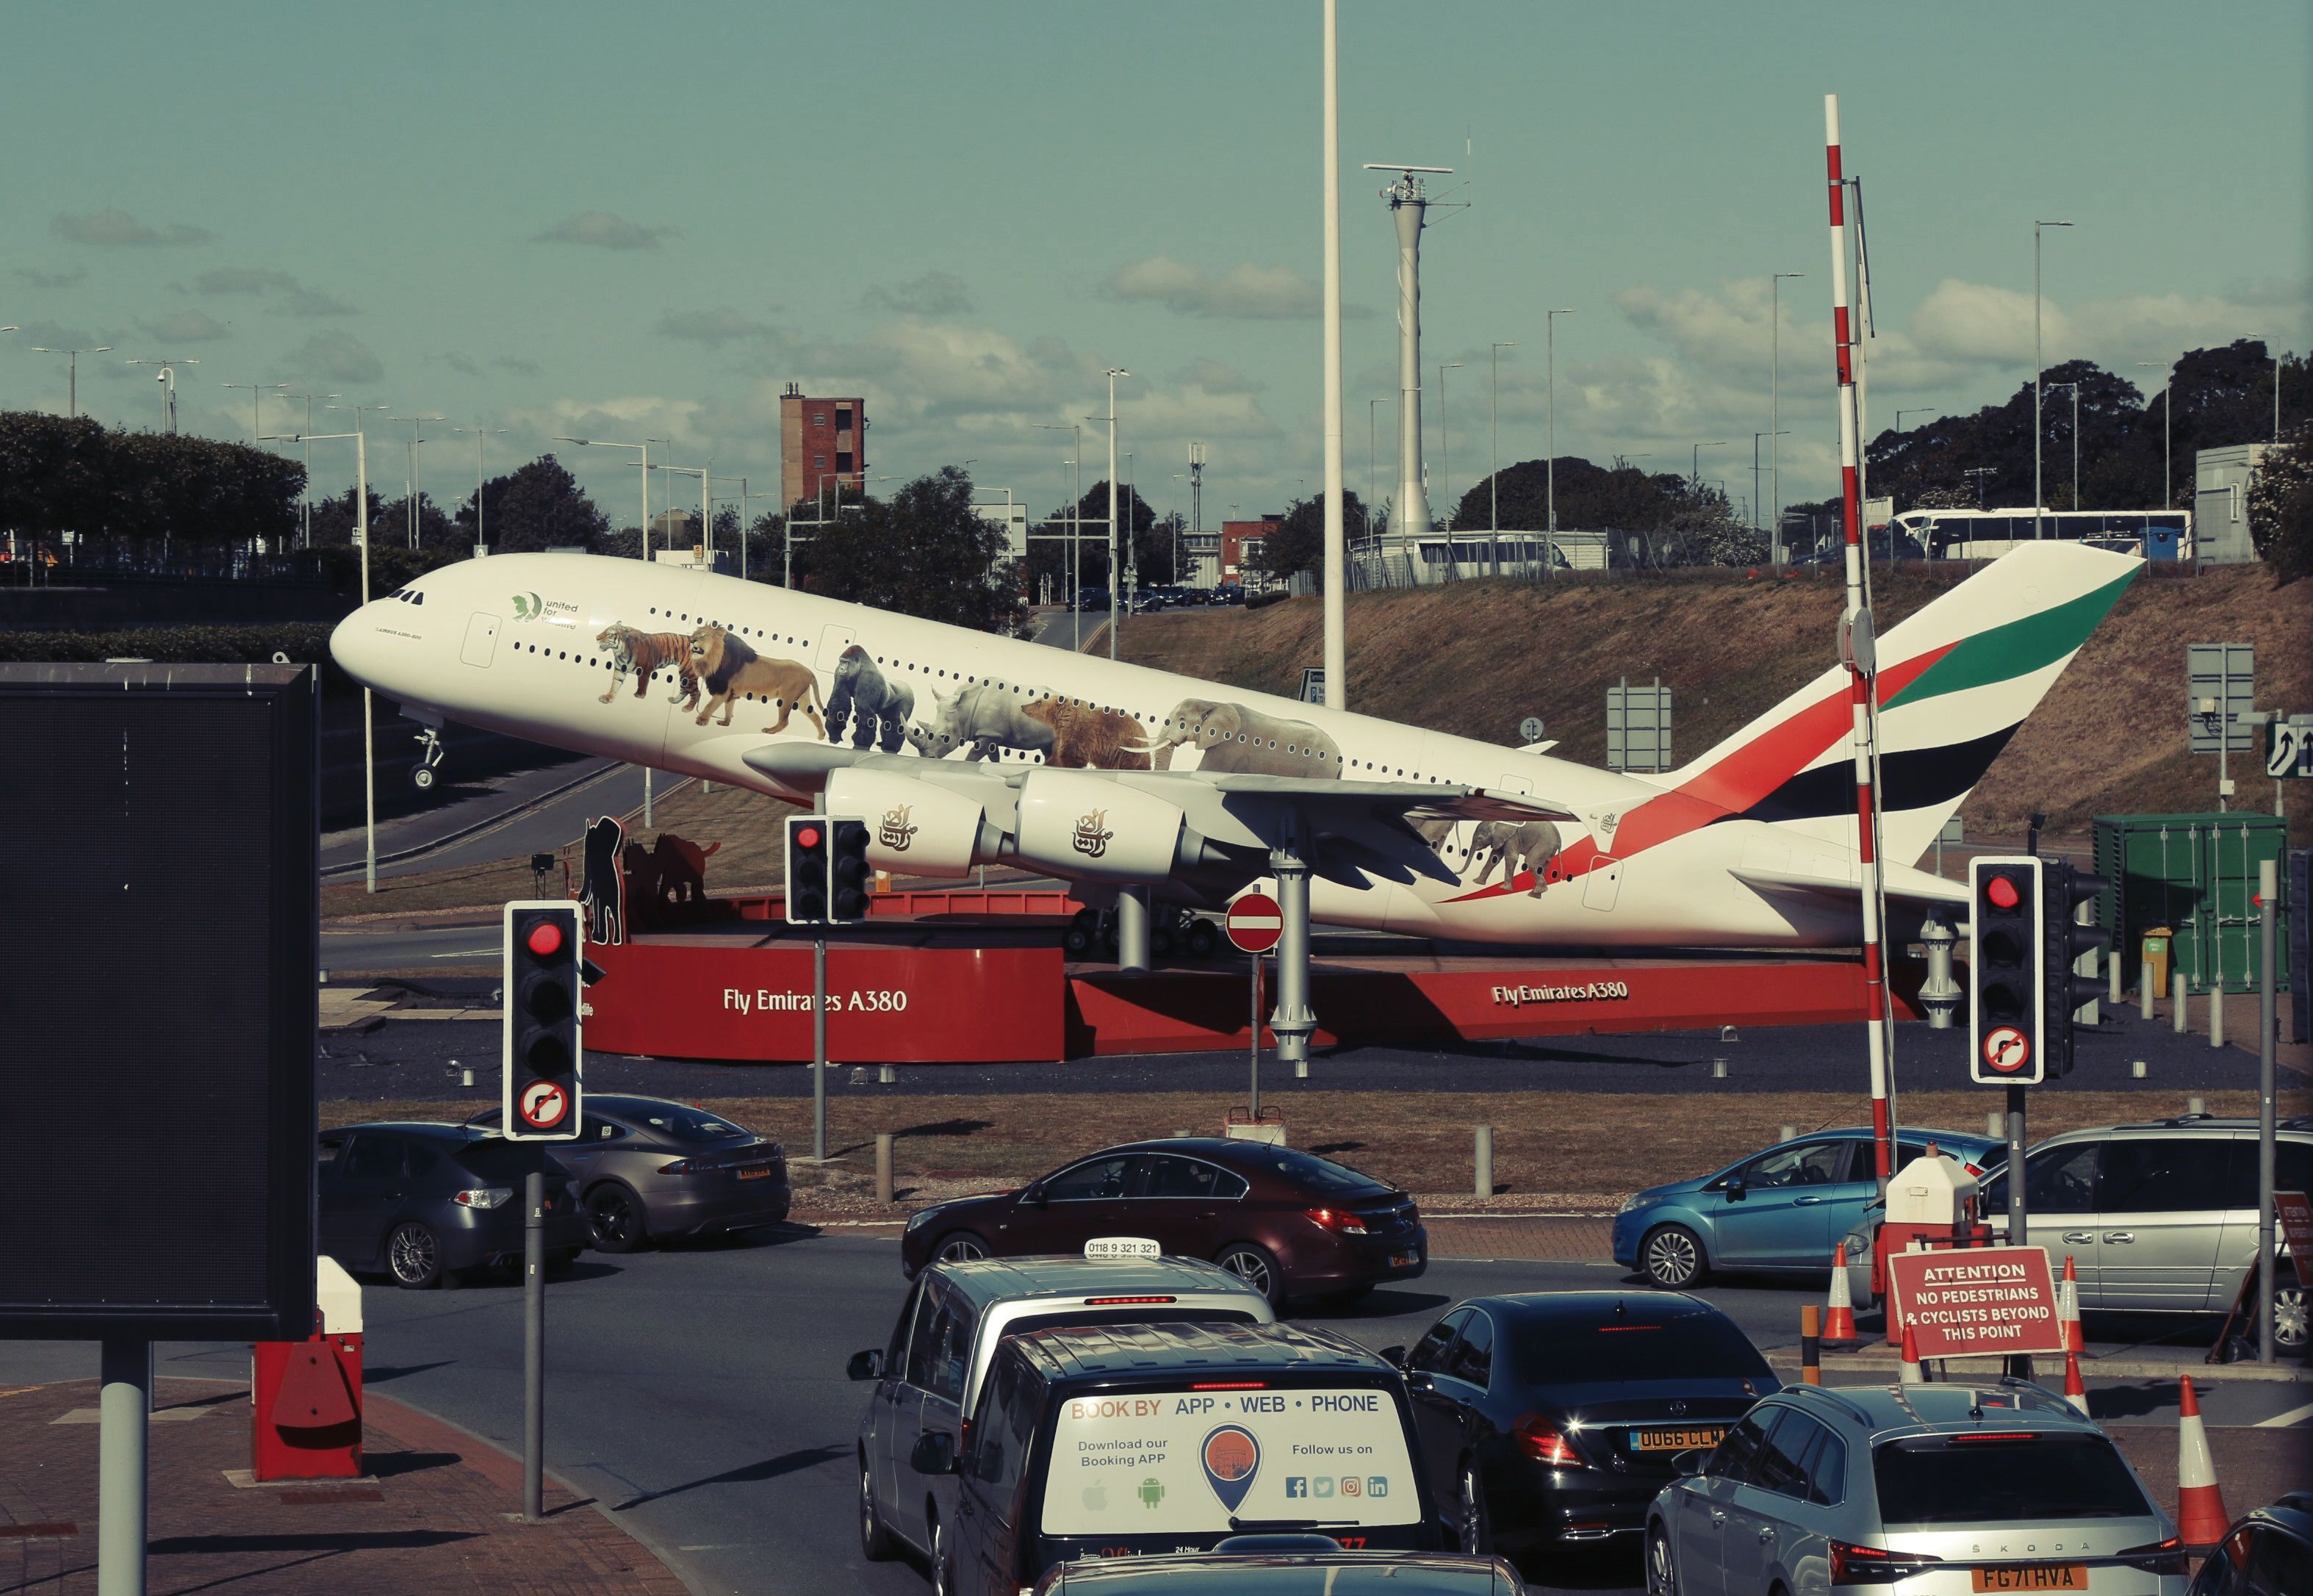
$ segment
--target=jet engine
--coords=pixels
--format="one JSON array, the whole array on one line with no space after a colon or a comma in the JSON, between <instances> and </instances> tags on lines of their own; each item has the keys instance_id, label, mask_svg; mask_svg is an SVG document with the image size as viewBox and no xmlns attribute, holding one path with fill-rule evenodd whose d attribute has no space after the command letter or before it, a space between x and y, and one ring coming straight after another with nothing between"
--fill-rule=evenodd
<instances>
[{"instance_id":1,"label":"jet engine","mask_svg":"<svg viewBox=\"0 0 2313 1596\"><path fill-rule=\"evenodd\" d=\"M1020 863L1065 877L1142 882L1164 879L1181 865L1202 859L1206 840L1186 826L1183 809L1161 798L1118 780L1072 771L1039 768L1026 774L1019 794L1016 853Z\"/></svg>"},{"instance_id":2,"label":"jet engine","mask_svg":"<svg viewBox=\"0 0 2313 1596\"><path fill-rule=\"evenodd\" d=\"M882 771L841 766L827 773L824 811L831 816L860 817L868 824L867 861L877 869L937 877L964 877L975 865L996 861L1005 839L1001 831L988 821L982 804L966 796L911 777Z\"/></svg>"}]
</instances>

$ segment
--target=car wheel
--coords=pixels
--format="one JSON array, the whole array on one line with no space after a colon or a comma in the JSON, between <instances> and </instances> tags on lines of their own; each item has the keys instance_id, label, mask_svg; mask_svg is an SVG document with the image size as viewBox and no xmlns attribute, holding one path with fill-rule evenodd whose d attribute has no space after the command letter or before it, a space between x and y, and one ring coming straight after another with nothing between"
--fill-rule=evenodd
<instances>
[{"instance_id":1,"label":"car wheel","mask_svg":"<svg viewBox=\"0 0 2313 1596\"><path fill-rule=\"evenodd\" d=\"M398 1224L388 1235L385 1250L390 1273L397 1284L404 1289L423 1290L449 1283L452 1273L444 1268L439 1240L428 1226L415 1221Z\"/></svg>"},{"instance_id":2,"label":"car wheel","mask_svg":"<svg viewBox=\"0 0 2313 1596\"><path fill-rule=\"evenodd\" d=\"M1684 1226L1664 1225L1647 1234L1639 1248L1641 1270L1652 1283L1664 1289L1682 1290L1700 1283L1706 1272L1705 1255L1698 1236Z\"/></svg>"},{"instance_id":3,"label":"car wheel","mask_svg":"<svg viewBox=\"0 0 2313 1596\"><path fill-rule=\"evenodd\" d=\"M990 1256L989 1246L983 1239L972 1232L959 1230L944 1237L934 1250L934 1260L944 1263L960 1263L986 1258Z\"/></svg>"},{"instance_id":4,"label":"car wheel","mask_svg":"<svg viewBox=\"0 0 2313 1596\"><path fill-rule=\"evenodd\" d=\"M863 1460L859 1469L859 1530L863 1556L871 1561L888 1561L896 1555L897 1544L882 1522L874 1498L871 1470Z\"/></svg>"},{"instance_id":5,"label":"car wheel","mask_svg":"<svg viewBox=\"0 0 2313 1596\"><path fill-rule=\"evenodd\" d=\"M1274 1310L1282 1315L1287 1295L1282 1274L1272 1256L1264 1248L1246 1242L1227 1247L1215 1259L1218 1265L1237 1276L1269 1300Z\"/></svg>"},{"instance_id":6,"label":"car wheel","mask_svg":"<svg viewBox=\"0 0 2313 1596\"><path fill-rule=\"evenodd\" d=\"M2307 1303L2300 1280L2293 1274L2284 1275L2276 1273L2273 1283L2273 1339L2277 1350L2289 1353L2300 1353L2307 1347L2309 1332Z\"/></svg>"},{"instance_id":7,"label":"car wheel","mask_svg":"<svg viewBox=\"0 0 2313 1596\"><path fill-rule=\"evenodd\" d=\"M604 1183L587 1194L585 1200L592 1244L597 1251L616 1254L633 1252L644 1246L647 1239L646 1212L639 1198L629 1188L616 1183Z\"/></svg>"},{"instance_id":8,"label":"car wheel","mask_svg":"<svg viewBox=\"0 0 2313 1596\"><path fill-rule=\"evenodd\" d=\"M1669 1539L1665 1530L1658 1524L1649 1532L1646 1574L1646 1588L1649 1596L1675 1596L1677 1587Z\"/></svg>"},{"instance_id":9,"label":"car wheel","mask_svg":"<svg viewBox=\"0 0 2313 1596\"><path fill-rule=\"evenodd\" d=\"M1460 1552L1468 1556L1484 1556L1490 1551L1491 1538L1482 1483L1474 1462L1465 1462L1462 1469L1456 1509L1456 1530Z\"/></svg>"},{"instance_id":10,"label":"car wheel","mask_svg":"<svg viewBox=\"0 0 2313 1596\"><path fill-rule=\"evenodd\" d=\"M953 1596L953 1580L948 1560L945 1526L935 1514L931 1521L929 1564L931 1596Z\"/></svg>"}]
</instances>

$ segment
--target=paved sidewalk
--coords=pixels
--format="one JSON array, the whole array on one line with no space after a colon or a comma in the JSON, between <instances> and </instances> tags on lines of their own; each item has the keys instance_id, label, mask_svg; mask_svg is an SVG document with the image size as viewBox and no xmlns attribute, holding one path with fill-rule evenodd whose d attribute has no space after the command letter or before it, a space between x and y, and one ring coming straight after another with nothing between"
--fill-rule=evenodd
<instances>
[{"instance_id":1,"label":"paved sidewalk","mask_svg":"<svg viewBox=\"0 0 2313 1596\"><path fill-rule=\"evenodd\" d=\"M521 1521L520 1462L459 1430L377 1395L365 1396L365 1479L236 1487L227 1475L251 1466L251 1414L245 1388L212 1381L163 1379L149 1434L148 1588L154 1596L229 1588L248 1592L365 1592L365 1596L519 1591L542 1596L682 1596L686 1587L651 1554L583 1500L550 1480L543 1523ZM84 1380L0 1390L0 1590L14 1592L94 1592L98 1462L97 1382Z\"/></svg>"}]
</instances>

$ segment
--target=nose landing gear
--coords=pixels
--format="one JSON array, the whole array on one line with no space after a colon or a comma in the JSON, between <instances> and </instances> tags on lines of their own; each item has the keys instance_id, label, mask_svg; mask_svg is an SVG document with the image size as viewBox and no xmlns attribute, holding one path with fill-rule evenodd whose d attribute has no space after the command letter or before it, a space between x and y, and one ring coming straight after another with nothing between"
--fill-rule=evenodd
<instances>
[{"instance_id":1,"label":"nose landing gear","mask_svg":"<svg viewBox=\"0 0 2313 1596\"><path fill-rule=\"evenodd\" d=\"M416 738L420 749L419 763L410 771L410 781L420 793L431 793L440 780L439 767L446 755L437 728L427 727L418 732Z\"/></svg>"}]
</instances>

